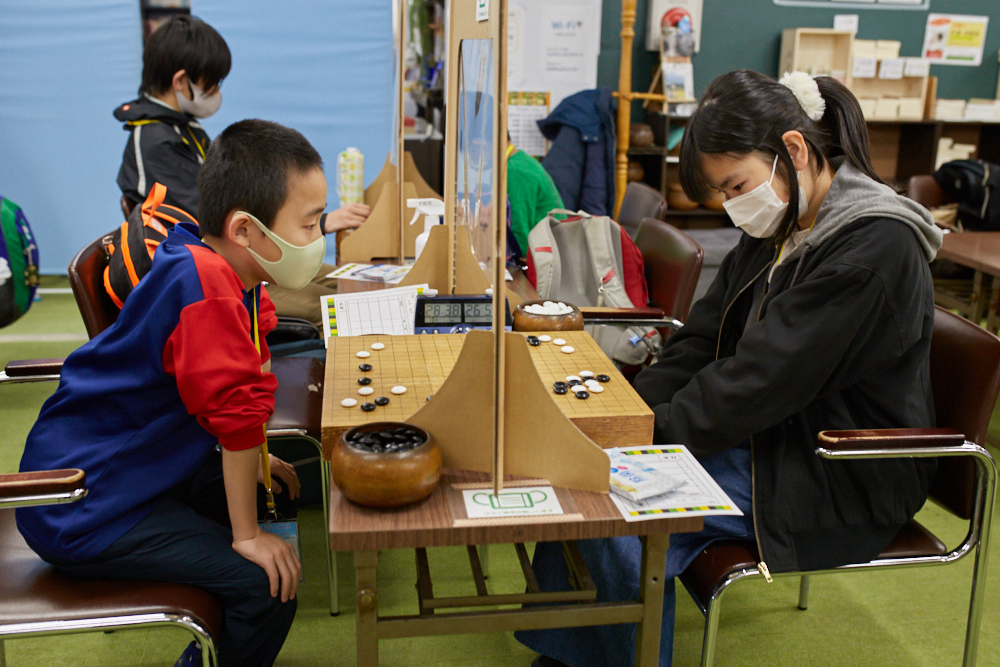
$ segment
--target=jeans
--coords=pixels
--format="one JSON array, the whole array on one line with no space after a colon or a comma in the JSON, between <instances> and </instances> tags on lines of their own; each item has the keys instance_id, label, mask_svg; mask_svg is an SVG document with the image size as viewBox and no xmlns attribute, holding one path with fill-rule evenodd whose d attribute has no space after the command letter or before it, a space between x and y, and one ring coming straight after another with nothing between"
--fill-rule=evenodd
<instances>
[{"instance_id":1,"label":"jeans","mask_svg":"<svg viewBox=\"0 0 1000 667\"><path fill-rule=\"evenodd\" d=\"M706 546L720 539L753 538L750 448L748 440L738 447L700 461L703 466L740 509L745 516L709 516L704 518L704 528L701 532L672 535L666 561L659 667L671 667L676 596L674 581ZM515 638L529 648L574 667L628 667L635 664L636 624L594 626L516 632ZM597 602L636 600L639 595L642 546L637 536L579 541L580 550L597 588ZM538 543L532 563L542 591L571 591L561 543Z\"/></svg>"},{"instance_id":2,"label":"jeans","mask_svg":"<svg viewBox=\"0 0 1000 667\"><path fill-rule=\"evenodd\" d=\"M225 493L215 485L221 484L221 456L214 454L199 473L163 496L144 519L95 558L82 562L55 561L53 565L75 576L105 579L159 581L191 585L211 592L223 605L223 623L216 641L220 667L267 667L272 665L280 650L293 621L296 609L296 599L282 603L279 597L271 597L269 580L264 570L232 549L231 529L208 517L221 518L225 513Z\"/></svg>"}]
</instances>

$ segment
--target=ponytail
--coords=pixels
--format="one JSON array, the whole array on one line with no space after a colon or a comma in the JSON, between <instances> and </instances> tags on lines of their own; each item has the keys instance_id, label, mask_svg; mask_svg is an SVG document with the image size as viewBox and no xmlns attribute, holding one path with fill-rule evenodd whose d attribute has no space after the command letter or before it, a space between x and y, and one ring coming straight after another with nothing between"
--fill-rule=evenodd
<instances>
[{"instance_id":1,"label":"ponytail","mask_svg":"<svg viewBox=\"0 0 1000 667\"><path fill-rule=\"evenodd\" d=\"M795 229L799 202L798 180L792 159L782 138L786 132L794 130L801 132L815 161L815 170L822 171L830 159L843 156L847 162L877 182L883 182L875 173L871 162L867 126L856 98L844 85L829 77L819 77L815 80L825 104L825 111L818 121L812 120L789 88L770 77L748 70L737 70L717 77L707 88L685 131L680 152L680 182L687 196L696 201L706 201L711 191L702 171L702 154L726 154L745 155L757 151L764 153L768 161L777 157L778 172L789 185L789 206L772 240L779 247Z\"/></svg>"}]
</instances>

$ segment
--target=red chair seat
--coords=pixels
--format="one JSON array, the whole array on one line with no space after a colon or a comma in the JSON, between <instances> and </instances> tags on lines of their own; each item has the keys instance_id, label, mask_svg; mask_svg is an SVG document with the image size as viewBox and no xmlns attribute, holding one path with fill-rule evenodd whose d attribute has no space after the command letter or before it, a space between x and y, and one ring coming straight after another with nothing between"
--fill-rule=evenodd
<instances>
[{"instance_id":1,"label":"red chair seat","mask_svg":"<svg viewBox=\"0 0 1000 667\"><path fill-rule=\"evenodd\" d=\"M221 607L211 594L194 587L170 583L131 581L88 580L64 574L42 560L27 545L16 528L13 510L0 511L0 625L50 623L94 619L109 619L147 614L188 615L217 638L221 622Z\"/></svg>"}]
</instances>

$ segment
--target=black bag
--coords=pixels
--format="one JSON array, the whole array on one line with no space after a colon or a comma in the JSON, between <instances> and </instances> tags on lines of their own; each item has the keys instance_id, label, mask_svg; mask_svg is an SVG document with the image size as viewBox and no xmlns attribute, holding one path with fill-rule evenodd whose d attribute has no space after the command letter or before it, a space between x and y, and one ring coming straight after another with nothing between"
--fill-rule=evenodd
<instances>
[{"instance_id":1,"label":"black bag","mask_svg":"<svg viewBox=\"0 0 1000 667\"><path fill-rule=\"evenodd\" d=\"M943 165L933 175L936 181L945 192L959 204L958 219L966 231L1000 231L1000 166L981 160L953 160Z\"/></svg>"}]
</instances>

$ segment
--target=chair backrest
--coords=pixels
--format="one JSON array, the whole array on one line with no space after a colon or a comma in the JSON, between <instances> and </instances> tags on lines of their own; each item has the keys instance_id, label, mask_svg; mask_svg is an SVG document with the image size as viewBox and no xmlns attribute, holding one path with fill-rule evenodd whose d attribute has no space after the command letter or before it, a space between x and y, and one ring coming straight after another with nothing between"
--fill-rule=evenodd
<instances>
[{"instance_id":1,"label":"chair backrest","mask_svg":"<svg viewBox=\"0 0 1000 667\"><path fill-rule=\"evenodd\" d=\"M79 251L73 258L68 267L68 277L88 334L91 339L113 324L117 318L119 311L108 295L104 283L104 270L108 263L108 258L104 246L102 236Z\"/></svg>"},{"instance_id":2,"label":"chair backrest","mask_svg":"<svg viewBox=\"0 0 1000 667\"><path fill-rule=\"evenodd\" d=\"M667 207L667 203L661 193L643 183L632 182L627 185L626 192L623 198L617 221L626 231L634 241L643 218L654 218L663 221Z\"/></svg>"},{"instance_id":3,"label":"chair backrest","mask_svg":"<svg viewBox=\"0 0 1000 667\"><path fill-rule=\"evenodd\" d=\"M978 326L940 307L936 307L934 327L930 353L930 370L937 426L955 429L963 433L968 441L983 445L1000 386L1000 339ZM971 516L974 502L975 466L972 460L967 458L939 459L938 472L930 489L931 496L940 504L962 518L967 519Z\"/></svg>"},{"instance_id":4,"label":"chair backrest","mask_svg":"<svg viewBox=\"0 0 1000 667\"><path fill-rule=\"evenodd\" d=\"M942 189L932 175L917 175L910 178L908 184L906 196L929 209L939 207L953 202L954 200Z\"/></svg>"},{"instance_id":5,"label":"chair backrest","mask_svg":"<svg viewBox=\"0 0 1000 667\"><path fill-rule=\"evenodd\" d=\"M662 309L667 316L673 317L683 322L687 317L700 274L705 252L695 241L678 229L665 222L647 217L642 220L635 238L635 242L643 257L649 296L649 305Z\"/></svg>"},{"instance_id":6,"label":"chair backrest","mask_svg":"<svg viewBox=\"0 0 1000 667\"><path fill-rule=\"evenodd\" d=\"M137 204L128 198L127 196L123 195L120 200L120 206L125 218L127 220L132 211Z\"/></svg>"}]
</instances>

